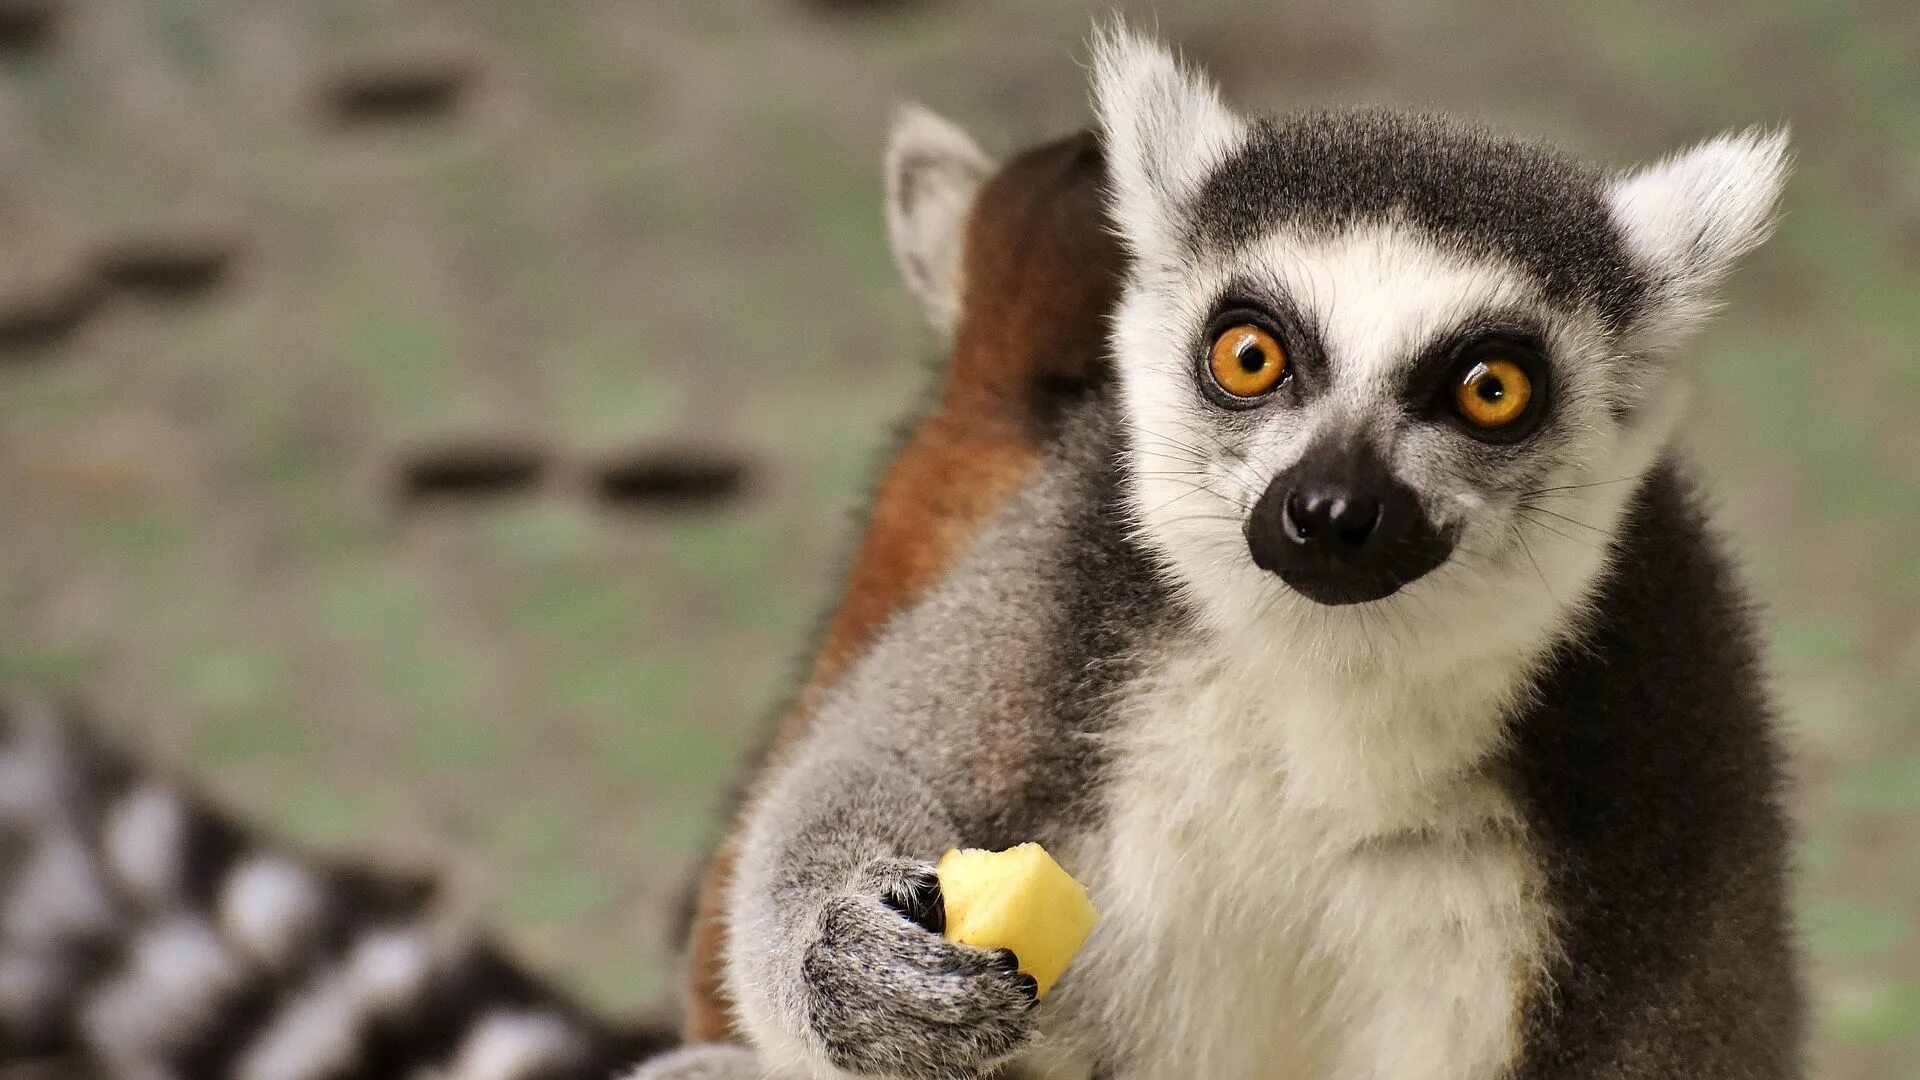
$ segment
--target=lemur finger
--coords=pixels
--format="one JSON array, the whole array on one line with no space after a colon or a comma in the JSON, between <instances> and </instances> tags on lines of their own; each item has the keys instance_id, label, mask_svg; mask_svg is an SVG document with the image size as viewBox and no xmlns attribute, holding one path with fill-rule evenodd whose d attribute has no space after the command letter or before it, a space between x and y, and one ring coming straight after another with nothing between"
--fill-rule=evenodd
<instances>
[{"instance_id":1,"label":"lemur finger","mask_svg":"<svg viewBox=\"0 0 1920 1080\"><path fill-rule=\"evenodd\" d=\"M932 933L943 934L946 928L944 900L934 868L925 864L915 867L894 880L882 893L883 901L913 922Z\"/></svg>"},{"instance_id":2,"label":"lemur finger","mask_svg":"<svg viewBox=\"0 0 1920 1080\"><path fill-rule=\"evenodd\" d=\"M975 1025L1002 1020L1024 1021L1035 1000L1033 980L1016 972L1007 953L956 945L929 933L878 900L844 896L830 903L822 914L821 935L802 963L805 976L821 999L829 1024L843 1020L862 1026L881 1016L908 1023Z\"/></svg>"}]
</instances>

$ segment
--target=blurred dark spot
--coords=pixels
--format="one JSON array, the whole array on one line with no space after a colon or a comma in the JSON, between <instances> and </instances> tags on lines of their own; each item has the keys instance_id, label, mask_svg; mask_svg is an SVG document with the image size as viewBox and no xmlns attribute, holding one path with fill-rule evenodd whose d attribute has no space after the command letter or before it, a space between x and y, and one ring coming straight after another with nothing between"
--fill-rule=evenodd
<instances>
[{"instance_id":1,"label":"blurred dark spot","mask_svg":"<svg viewBox=\"0 0 1920 1080\"><path fill-rule=\"evenodd\" d=\"M737 455L718 450L681 447L668 447L634 452L605 459L593 476L596 495L605 504L630 507L688 507L732 500L744 491L748 470L746 462Z\"/></svg>"},{"instance_id":2,"label":"blurred dark spot","mask_svg":"<svg viewBox=\"0 0 1920 1080\"><path fill-rule=\"evenodd\" d=\"M353 124L441 118L453 110L473 74L471 66L455 59L418 59L359 64L336 73L324 91L325 106L338 122Z\"/></svg>"},{"instance_id":3,"label":"blurred dark spot","mask_svg":"<svg viewBox=\"0 0 1920 1080\"><path fill-rule=\"evenodd\" d=\"M930 0L805 0L806 6L822 12L834 14L854 14L887 12L931 6Z\"/></svg>"},{"instance_id":4,"label":"blurred dark spot","mask_svg":"<svg viewBox=\"0 0 1920 1080\"><path fill-rule=\"evenodd\" d=\"M233 246L215 237L169 236L133 236L110 244L98 256L98 270L106 285L165 298L183 298L206 291L220 282L233 260Z\"/></svg>"},{"instance_id":5,"label":"blurred dark spot","mask_svg":"<svg viewBox=\"0 0 1920 1080\"><path fill-rule=\"evenodd\" d=\"M399 493L403 506L412 507L427 503L460 502L526 493L540 483L549 464L546 450L535 446L503 440L495 442L479 441L422 448L407 455L400 468Z\"/></svg>"},{"instance_id":6,"label":"blurred dark spot","mask_svg":"<svg viewBox=\"0 0 1920 1080\"><path fill-rule=\"evenodd\" d=\"M23 51L42 47L50 41L57 25L60 5L54 0L0 0L0 51Z\"/></svg>"},{"instance_id":7,"label":"blurred dark spot","mask_svg":"<svg viewBox=\"0 0 1920 1080\"><path fill-rule=\"evenodd\" d=\"M70 335L93 311L100 296L99 290L90 281L79 279L57 283L47 282L0 298L0 350L8 352L27 352L45 349L58 344Z\"/></svg>"}]
</instances>

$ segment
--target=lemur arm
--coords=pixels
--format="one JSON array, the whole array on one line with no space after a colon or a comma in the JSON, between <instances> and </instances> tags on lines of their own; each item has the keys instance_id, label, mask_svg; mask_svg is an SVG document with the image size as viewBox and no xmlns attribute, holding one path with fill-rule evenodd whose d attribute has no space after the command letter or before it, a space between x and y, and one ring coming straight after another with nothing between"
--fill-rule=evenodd
<instances>
[{"instance_id":1,"label":"lemur arm","mask_svg":"<svg viewBox=\"0 0 1920 1080\"><path fill-rule=\"evenodd\" d=\"M749 819L741 865L748 879L738 890L741 900L769 920L777 934L793 932L826 898L858 888L875 862L919 863L929 861L960 839L952 816L909 764L897 754L850 739L810 748L775 782Z\"/></svg>"},{"instance_id":2,"label":"lemur arm","mask_svg":"<svg viewBox=\"0 0 1920 1080\"><path fill-rule=\"evenodd\" d=\"M1034 981L1017 973L1012 955L952 944L938 933L940 901L930 859L963 840L954 817L902 755L844 733L819 733L771 785L748 818L734 890L727 977L740 1025L768 1062L904 1077L945 1077L983 1072L1021 1047L1030 1036Z\"/></svg>"}]
</instances>

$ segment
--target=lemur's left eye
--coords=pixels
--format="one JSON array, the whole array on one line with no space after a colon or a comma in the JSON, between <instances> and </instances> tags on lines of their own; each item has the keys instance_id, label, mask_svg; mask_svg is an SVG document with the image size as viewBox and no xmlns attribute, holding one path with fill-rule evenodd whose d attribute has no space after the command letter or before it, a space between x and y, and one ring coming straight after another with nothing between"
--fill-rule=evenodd
<instances>
[{"instance_id":1,"label":"lemur's left eye","mask_svg":"<svg viewBox=\"0 0 1920 1080\"><path fill-rule=\"evenodd\" d=\"M1518 363L1499 357L1486 357L1467 365L1460 373L1453 389L1455 409L1474 428L1492 431L1510 427L1527 415L1534 395L1532 379Z\"/></svg>"},{"instance_id":2,"label":"lemur's left eye","mask_svg":"<svg viewBox=\"0 0 1920 1080\"><path fill-rule=\"evenodd\" d=\"M1287 358L1284 350L1272 334L1249 322L1228 327L1215 338L1210 348L1209 367L1212 378L1222 391L1236 398L1251 399L1269 392L1281 382L1287 371Z\"/></svg>"}]
</instances>

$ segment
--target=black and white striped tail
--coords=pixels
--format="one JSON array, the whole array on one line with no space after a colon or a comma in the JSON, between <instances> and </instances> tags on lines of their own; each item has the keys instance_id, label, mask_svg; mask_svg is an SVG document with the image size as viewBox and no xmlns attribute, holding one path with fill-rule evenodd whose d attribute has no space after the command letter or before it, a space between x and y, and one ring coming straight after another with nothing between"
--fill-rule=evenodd
<instances>
[{"instance_id":1,"label":"black and white striped tail","mask_svg":"<svg viewBox=\"0 0 1920 1080\"><path fill-rule=\"evenodd\" d=\"M46 1054L77 1055L96 1076L124 1080L602 1080L666 1044L655 1032L619 1028L583 1011L440 908L431 882L314 857L255 834L179 784L139 768L70 717L45 704L0 703L0 1062Z\"/></svg>"}]
</instances>

